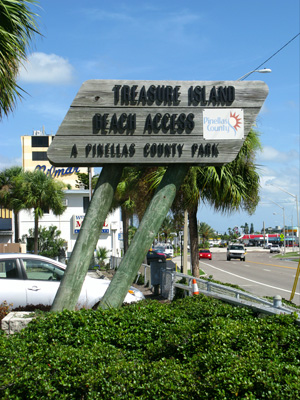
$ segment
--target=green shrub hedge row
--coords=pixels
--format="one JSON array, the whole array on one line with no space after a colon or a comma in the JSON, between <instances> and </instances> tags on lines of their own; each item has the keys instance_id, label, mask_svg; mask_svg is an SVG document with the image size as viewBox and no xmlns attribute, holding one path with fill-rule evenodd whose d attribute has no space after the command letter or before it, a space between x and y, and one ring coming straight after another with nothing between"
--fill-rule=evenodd
<instances>
[{"instance_id":1,"label":"green shrub hedge row","mask_svg":"<svg viewBox=\"0 0 300 400\"><path fill-rule=\"evenodd\" d=\"M144 302L106 311L81 310L76 312L48 313L34 321L24 330L10 337L0 334L0 398L11 399L163 399L300 399L300 331L296 325L294 316L283 316L259 318L249 309L235 307L201 295L178 300L170 304L162 304L156 301Z\"/></svg>"}]
</instances>

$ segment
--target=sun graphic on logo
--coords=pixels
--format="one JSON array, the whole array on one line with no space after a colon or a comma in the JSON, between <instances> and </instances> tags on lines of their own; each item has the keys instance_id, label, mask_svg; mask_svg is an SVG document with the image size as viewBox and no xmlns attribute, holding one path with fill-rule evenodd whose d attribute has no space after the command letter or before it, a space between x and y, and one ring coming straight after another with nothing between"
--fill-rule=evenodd
<instances>
[{"instance_id":1,"label":"sun graphic on logo","mask_svg":"<svg viewBox=\"0 0 300 400\"><path fill-rule=\"evenodd\" d=\"M241 119L238 114L232 113L230 113L230 122L234 129L236 130L241 127Z\"/></svg>"}]
</instances>

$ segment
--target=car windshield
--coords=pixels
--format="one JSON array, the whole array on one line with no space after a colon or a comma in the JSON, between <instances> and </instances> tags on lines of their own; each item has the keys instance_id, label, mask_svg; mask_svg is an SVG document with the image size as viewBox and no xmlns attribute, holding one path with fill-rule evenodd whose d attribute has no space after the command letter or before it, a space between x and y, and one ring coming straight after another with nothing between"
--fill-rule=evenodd
<instances>
[{"instance_id":1,"label":"car windshield","mask_svg":"<svg viewBox=\"0 0 300 400\"><path fill-rule=\"evenodd\" d=\"M235 246L231 246L230 249L233 250L243 250L243 246L233 245Z\"/></svg>"},{"instance_id":2,"label":"car windshield","mask_svg":"<svg viewBox=\"0 0 300 400\"><path fill-rule=\"evenodd\" d=\"M165 251L166 250L162 247L155 247L153 250L157 252L164 253Z\"/></svg>"},{"instance_id":3,"label":"car windshield","mask_svg":"<svg viewBox=\"0 0 300 400\"><path fill-rule=\"evenodd\" d=\"M210 251L208 250L200 250L200 253L210 253Z\"/></svg>"}]
</instances>

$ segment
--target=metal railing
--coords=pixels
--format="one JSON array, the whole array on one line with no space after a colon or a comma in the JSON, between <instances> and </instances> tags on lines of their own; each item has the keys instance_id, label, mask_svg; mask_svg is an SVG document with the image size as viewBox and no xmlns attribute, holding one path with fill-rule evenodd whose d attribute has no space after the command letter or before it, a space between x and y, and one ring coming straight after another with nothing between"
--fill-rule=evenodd
<instances>
[{"instance_id":1,"label":"metal railing","mask_svg":"<svg viewBox=\"0 0 300 400\"><path fill-rule=\"evenodd\" d=\"M205 280L200 278L197 278L177 272L173 272L162 270L162 277L161 281L162 285L161 290L161 294L170 300L173 300L175 295L176 289L182 289L187 296L193 296L193 284L192 286L193 279L195 279L200 293L228 302L235 305L243 306L247 306L263 313L272 314L286 314L297 313L299 323L300 325L300 319L299 310L286 305L282 305L281 296L273 296L273 302L267 300L240 290L224 285L215 283L209 280ZM177 281L184 279L186 280L186 284ZM165 282L169 282L166 287L163 287Z\"/></svg>"},{"instance_id":2,"label":"metal railing","mask_svg":"<svg viewBox=\"0 0 300 400\"><path fill-rule=\"evenodd\" d=\"M297 322L300 326L300 319L299 310L287 305L283 305L280 296L274 296L272 301L267 300L235 288L213 282L209 280L198 278L180 273L164 266L160 268L159 277L159 281L151 282L151 266L146 264L142 264L135 281L136 284L141 274L144 276L144 281L150 288L153 287L152 283L159 283L161 296L172 301L174 299L177 288L183 290L185 296L193 296L193 280L195 279L197 284L199 293L222 300L237 306L247 306L259 312L271 315L276 314L290 314L295 313L298 315ZM180 282L178 282L183 279L187 280L185 284ZM120 263L121 258L117 262L116 265Z\"/></svg>"}]
</instances>

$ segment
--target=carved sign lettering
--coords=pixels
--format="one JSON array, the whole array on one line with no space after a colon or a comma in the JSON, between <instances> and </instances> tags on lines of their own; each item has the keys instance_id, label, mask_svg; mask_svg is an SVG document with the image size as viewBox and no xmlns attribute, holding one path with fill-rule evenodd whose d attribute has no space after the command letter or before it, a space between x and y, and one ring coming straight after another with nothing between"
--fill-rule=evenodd
<instances>
[{"instance_id":1,"label":"carved sign lettering","mask_svg":"<svg viewBox=\"0 0 300 400\"><path fill-rule=\"evenodd\" d=\"M48 150L49 161L56 166L101 166L105 164L121 163L130 165L135 164L149 164L163 165L175 163L187 163L193 165L220 165L232 161L236 156L268 94L268 89L265 83L258 81L222 81L218 82L192 81L126 81L92 80L83 83Z\"/></svg>"}]
</instances>

